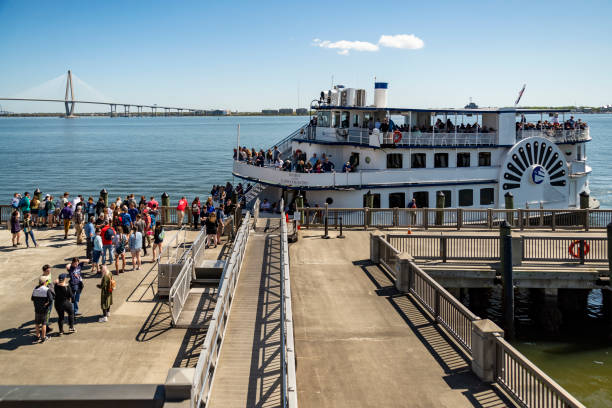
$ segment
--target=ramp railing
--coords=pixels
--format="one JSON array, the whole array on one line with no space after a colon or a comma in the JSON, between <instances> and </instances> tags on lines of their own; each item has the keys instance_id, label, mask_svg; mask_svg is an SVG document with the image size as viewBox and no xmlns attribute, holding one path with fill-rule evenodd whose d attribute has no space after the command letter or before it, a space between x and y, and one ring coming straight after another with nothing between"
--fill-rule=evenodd
<instances>
[{"instance_id":1,"label":"ramp railing","mask_svg":"<svg viewBox=\"0 0 612 408\"><path fill-rule=\"evenodd\" d=\"M497 229L504 220L516 229L550 229L554 231L558 229L575 230L605 229L612 220L612 210L602 209L504 209L480 208L364 208L327 208L327 215L330 226L337 225L339 218L342 217L344 227L407 228L443 228L460 230L469 228L480 229ZM303 224L306 228L323 226L324 222L325 209L317 207L296 208L303 216Z\"/></svg>"},{"instance_id":2,"label":"ramp railing","mask_svg":"<svg viewBox=\"0 0 612 408\"><path fill-rule=\"evenodd\" d=\"M205 247L205 237L206 239L205 227L203 227L196 238L191 247L183 257L184 262L179 273L175 279L170 289L168 297L172 320L172 326L176 325L188 296L191 288L191 282L195 272L195 267L196 263L204 253Z\"/></svg>"},{"instance_id":3,"label":"ramp railing","mask_svg":"<svg viewBox=\"0 0 612 408\"><path fill-rule=\"evenodd\" d=\"M420 305L424 307L446 331L467 353L472 360L481 359L488 354L486 350L480 348L479 353L472 353L473 336L476 332L475 323L483 320L474 314L458 300L418 266L410 258L400 259L400 252L383 237L373 235L371 240L378 240L378 260L397 280L400 276L407 281L408 291ZM492 356L496 357L490 362L494 368L492 378L520 407L546 408L550 407L571 408L586 408L582 404L517 350L504 340L501 328L499 333L494 334ZM487 347L485 342L480 341L478 348ZM408 276L404 276L406 262Z\"/></svg>"},{"instance_id":4,"label":"ramp railing","mask_svg":"<svg viewBox=\"0 0 612 408\"><path fill-rule=\"evenodd\" d=\"M298 404L297 395L296 370L295 349L293 327L292 310L290 276L289 260L288 231L283 200L281 200L281 274L280 282L281 288L281 356L282 378L282 407L297 408Z\"/></svg>"},{"instance_id":5,"label":"ramp railing","mask_svg":"<svg viewBox=\"0 0 612 408\"><path fill-rule=\"evenodd\" d=\"M214 312L208 328L196 367L191 393L191 407L193 408L205 406L209 398L213 379L223 343L225 332L229 318L235 291L250 231L250 213L247 212L237 233L229 260L223 270L219 286L217 300Z\"/></svg>"}]
</instances>

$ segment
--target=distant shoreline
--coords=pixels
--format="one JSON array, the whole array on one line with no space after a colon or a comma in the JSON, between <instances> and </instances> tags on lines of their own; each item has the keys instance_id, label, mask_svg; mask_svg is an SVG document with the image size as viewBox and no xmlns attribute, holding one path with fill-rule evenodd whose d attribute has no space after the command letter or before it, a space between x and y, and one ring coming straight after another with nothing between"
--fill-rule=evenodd
<instances>
[{"instance_id":1,"label":"distant shoreline","mask_svg":"<svg viewBox=\"0 0 612 408\"><path fill-rule=\"evenodd\" d=\"M273 113L251 112L238 112L227 114L205 114L190 112L184 112L180 114L176 112L158 113L155 115L150 112L143 112L139 114L130 112L129 117L145 117L184 116L213 117L242 116L265 117L288 116L286 117L297 116L309 116L308 112L304 114L292 113ZM601 110L603 108L595 108L568 106L554 107L528 106L526 107L518 107L521 109L537 109L542 110L551 109L570 109L570 114L612 114L612 109ZM0 118L7 117L58 117L65 118L64 112L56 112L54 113L8 113L0 114ZM109 112L93 112L91 113L75 113L73 117L110 117ZM127 117L124 113L118 112L112 117Z\"/></svg>"},{"instance_id":2,"label":"distant shoreline","mask_svg":"<svg viewBox=\"0 0 612 408\"><path fill-rule=\"evenodd\" d=\"M258 112L241 112L224 115L211 115L188 113L177 114L176 112L168 113L167 115L160 113L154 115L149 112L143 112L142 114L130 113L129 117L155 117L174 116L178 117L185 116L194 117L192 116L203 117L219 117L252 116L310 116L307 114L282 114L278 113L270 114L266 114ZM66 114L57 112L58 113L9 113L0 115L0 118L7 117L57 117L64 118ZM109 113L76 113L72 116L76 118L81 117L110 117ZM128 117L122 113L118 113L112 117Z\"/></svg>"}]
</instances>

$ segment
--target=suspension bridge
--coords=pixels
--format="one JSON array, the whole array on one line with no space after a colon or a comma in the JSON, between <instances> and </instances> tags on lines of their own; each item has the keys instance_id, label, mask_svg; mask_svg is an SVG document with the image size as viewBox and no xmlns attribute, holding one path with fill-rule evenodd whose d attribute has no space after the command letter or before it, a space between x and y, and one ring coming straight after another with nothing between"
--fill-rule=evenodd
<instances>
[{"instance_id":1,"label":"suspension bridge","mask_svg":"<svg viewBox=\"0 0 612 408\"><path fill-rule=\"evenodd\" d=\"M143 116L145 113L144 109L151 109L151 116L158 116L158 111L165 116L174 115L180 116L184 113L196 114L205 111L204 109L189 107L163 106L156 104L144 104L122 103L111 101L85 100L75 99L75 95L72 74L68 69L66 77L66 89L64 99L19 97L0 97L0 101L44 102L63 103L65 108L65 118L75 118L75 104L104 105L109 107L109 117L123 116L127 117L134 116ZM123 107L123 113L117 111L118 107Z\"/></svg>"}]
</instances>

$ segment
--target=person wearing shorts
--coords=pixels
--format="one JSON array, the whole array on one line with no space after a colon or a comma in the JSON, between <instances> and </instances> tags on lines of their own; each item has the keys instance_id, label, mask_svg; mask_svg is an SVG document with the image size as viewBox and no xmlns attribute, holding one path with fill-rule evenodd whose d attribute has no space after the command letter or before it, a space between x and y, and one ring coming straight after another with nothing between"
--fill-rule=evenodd
<instances>
[{"instance_id":1,"label":"person wearing shorts","mask_svg":"<svg viewBox=\"0 0 612 408\"><path fill-rule=\"evenodd\" d=\"M39 283L33 291L32 293L31 300L33 302L35 311L35 324L36 336L33 342L36 343L41 342L41 343L48 339L46 327L46 322L47 312L53 298L53 291L49 290L48 283L48 278L42 275L39 279Z\"/></svg>"},{"instance_id":2,"label":"person wearing shorts","mask_svg":"<svg viewBox=\"0 0 612 408\"><path fill-rule=\"evenodd\" d=\"M103 248L103 244L101 234L101 230L98 226L95 230L95 235L93 239L92 263L92 272L100 273L100 259L102 252Z\"/></svg>"}]
</instances>

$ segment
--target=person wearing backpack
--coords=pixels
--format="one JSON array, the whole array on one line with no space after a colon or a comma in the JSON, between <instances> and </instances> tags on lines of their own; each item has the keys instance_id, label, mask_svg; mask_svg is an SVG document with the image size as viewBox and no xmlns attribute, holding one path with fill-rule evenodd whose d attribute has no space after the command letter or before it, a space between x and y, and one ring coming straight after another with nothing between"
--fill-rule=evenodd
<instances>
[{"instance_id":1,"label":"person wearing backpack","mask_svg":"<svg viewBox=\"0 0 612 408\"><path fill-rule=\"evenodd\" d=\"M66 265L66 268L68 272L69 280L69 284L73 295L72 300L74 311L74 315L77 316L81 315L78 304L79 304L81 293L84 287L81 274L81 270L83 266L83 263L80 263L78 257L73 257L71 263Z\"/></svg>"},{"instance_id":2,"label":"person wearing backpack","mask_svg":"<svg viewBox=\"0 0 612 408\"><path fill-rule=\"evenodd\" d=\"M113 264L113 243L114 237L116 233L113 227L112 228L107 220L104 226L101 231L102 243L103 243L102 256L102 264L106 264L106 255L108 251L109 259L109 264Z\"/></svg>"},{"instance_id":3,"label":"person wearing backpack","mask_svg":"<svg viewBox=\"0 0 612 408\"><path fill-rule=\"evenodd\" d=\"M128 238L124 231L124 227L117 227L117 233L115 236L114 244L115 254L115 275L125 272L125 267L126 263L125 256L126 248L128 244ZM122 267L119 271L119 262L120 258L122 262Z\"/></svg>"},{"instance_id":4,"label":"person wearing backpack","mask_svg":"<svg viewBox=\"0 0 612 408\"><path fill-rule=\"evenodd\" d=\"M153 261L157 260L156 259L156 248L159 249L159 255L161 256L162 253L163 241L165 235L165 231L164 230L161 222L157 223L155 227L153 237L154 235L154 241L152 254L153 256Z\"/></svg>"},{"instance_id":5,"label":"person wearing backpack","mask_svg":"<svg viewBox=\"0 0 612 408\"><path fill-rule=\"evenodd\" d=\"M116 282L109 271L105 265L102 265L101 270L102 275L100 284L96 286L101 289L101 303L102 315L97 322L107 322L110 315L110 308L113 302L112 293L116 287Z\"/></svg>"},{"instance_id":6,"label":"person wearing backpack","mask_svg":"<svg viewBox=\"0 0 612 408\"><path fill-rule=\"evenodd\" d=\"M199 223L200 219L201 205L199 197L195 197L195 198L192 203L191 208L191 212L193 216L193 220L194 230L198 230Z\"/></svg>"},{"instance_id":7,"label":"person wearing backpack","mask_svg":"<svg viewBox=\"0 0 612 408\"><path fill-rule=\"evenodd\" d=\"M94 236L92 239L92 249L93 247L92 256L92 272L99 273L100 269L100 265L99 263L103 248L103 243L100 228L96 228L95 231Z\"/></svg>"}]
</instances>

